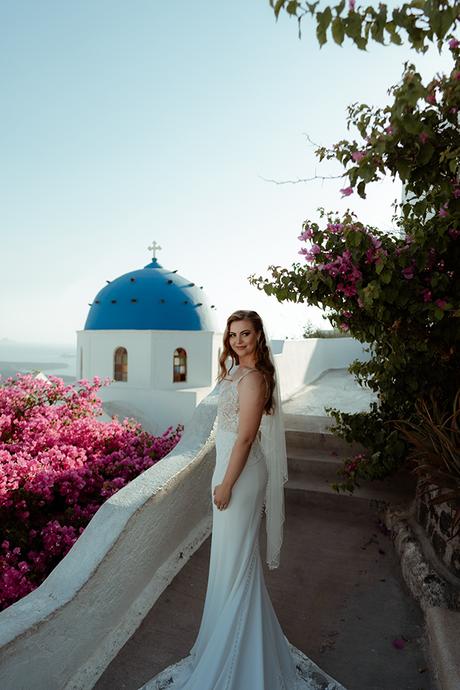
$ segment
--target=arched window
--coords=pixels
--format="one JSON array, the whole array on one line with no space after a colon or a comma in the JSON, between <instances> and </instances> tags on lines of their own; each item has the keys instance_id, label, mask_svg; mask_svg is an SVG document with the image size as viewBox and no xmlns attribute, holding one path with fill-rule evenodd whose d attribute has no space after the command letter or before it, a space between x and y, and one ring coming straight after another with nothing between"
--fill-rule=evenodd
<instances>
[{"instance_id":1,"label":"arched window","mask_svg":"<svg viewBox=\"0 0 460 690\"><path fill-rule=\"evenodd\" d=\"M114 381L128 381L128 356L127 349L123 347L119 347L115 350L114 357Z\"/></svg>"},{"instance_id":2,"label":"arched window","mask_svg":"<svg viewBox=\"0 0 460 690\"><path fill-rule=\"evenodd\" d=\"M186 351L182 348L177 348L174 353L173 368L173 381L176 382L186 381L187 377L187 356Z\"/></svg>"}]
</instances>

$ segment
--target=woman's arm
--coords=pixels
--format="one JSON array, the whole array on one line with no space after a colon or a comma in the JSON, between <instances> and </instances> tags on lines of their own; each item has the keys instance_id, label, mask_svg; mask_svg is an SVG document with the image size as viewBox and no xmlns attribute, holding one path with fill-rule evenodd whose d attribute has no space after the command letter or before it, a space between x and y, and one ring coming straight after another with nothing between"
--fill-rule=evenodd
<instances>
[{"instance_id":1,"label":"woman's arm","mask_svg":"<svg viewBox=\"0 0 460 690\"><path fill-rule=\"evenodd\" d=\"M238 383L239 403L239 421L238 434L232 450L225 475L221 484L214 488L214 501L218 507L226 507L230 499L232 488L243 470L250 452L252 444L256 437L260 425L265 403L265 381L262 373L256 371L248 374Z\"/></svg>"}]
</instances>

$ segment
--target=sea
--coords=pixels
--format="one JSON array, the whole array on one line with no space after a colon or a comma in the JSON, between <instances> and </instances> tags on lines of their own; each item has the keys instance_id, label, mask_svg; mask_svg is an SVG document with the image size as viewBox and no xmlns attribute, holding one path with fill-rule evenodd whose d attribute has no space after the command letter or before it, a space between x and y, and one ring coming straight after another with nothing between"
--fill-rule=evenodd
<instances>
[{"instance_id":1,"label":"sea","mask_svg":"<svg viewBox=\"0 0 460 690\"><path fill-rule=\"evenodd\" d=\"M46 375L52 374L63 379L65 383L74 383L76 379L76 345L66 344L26 343L3 338L0 343L0 384L7 378L18 373L25 373L42 372Z\"/></svg>"}]
</instances>

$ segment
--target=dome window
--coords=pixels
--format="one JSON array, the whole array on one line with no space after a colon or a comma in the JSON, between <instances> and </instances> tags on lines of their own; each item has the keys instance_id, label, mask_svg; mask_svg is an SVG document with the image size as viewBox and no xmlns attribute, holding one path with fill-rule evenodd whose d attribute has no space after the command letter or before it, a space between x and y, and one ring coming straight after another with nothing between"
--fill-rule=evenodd
<instances>
[{"instance_id":1,"label":"dome window","mask_svg":"<svg viewBox=\"0 0 460 690\"><path fill-rule=\"evenodd\" d=\"M119 347L115 350L114 357L114 381L128 381L128 355L126 347Z\"/></svg>"},{"instance_id":2,"label":"dome window","mask_svg":"<svg viewBox=\"0 0 460 690\"><path fill-rule=\"evenodd\" d=\"M173 381L178 382L187 381L187 356L186 351L182 348L177 348L174 353L173 366Z\"/></svg>"},{"instance_id":3,"label":"dome window","mask_svg":"<svg viewBox=\"0 0 460 690\"><path fill-rule=\"evenodd\" d=\"M136 303L137 302L137 298L132 298L131 301L132 303Z\"/></svg>"}]
</instances>

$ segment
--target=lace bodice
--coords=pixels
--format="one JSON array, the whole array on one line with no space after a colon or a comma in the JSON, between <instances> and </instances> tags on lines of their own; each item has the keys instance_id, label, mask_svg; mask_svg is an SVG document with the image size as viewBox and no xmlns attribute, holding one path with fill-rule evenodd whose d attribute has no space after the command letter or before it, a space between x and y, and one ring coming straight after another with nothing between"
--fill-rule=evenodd
<instances>
[{"instance_id":1,"label":"lace bodice","mask_svg":"<svg viewBox=\"0 0 460 690\"><path fill-rule=\"evenodd\" d=\"M220 384L217 412L217 429L238 433L239 415L239 407L238 384L245 376L256 369L249 369L235 372L234 378L223 379Z\"/></svg>"}]
</instances>

